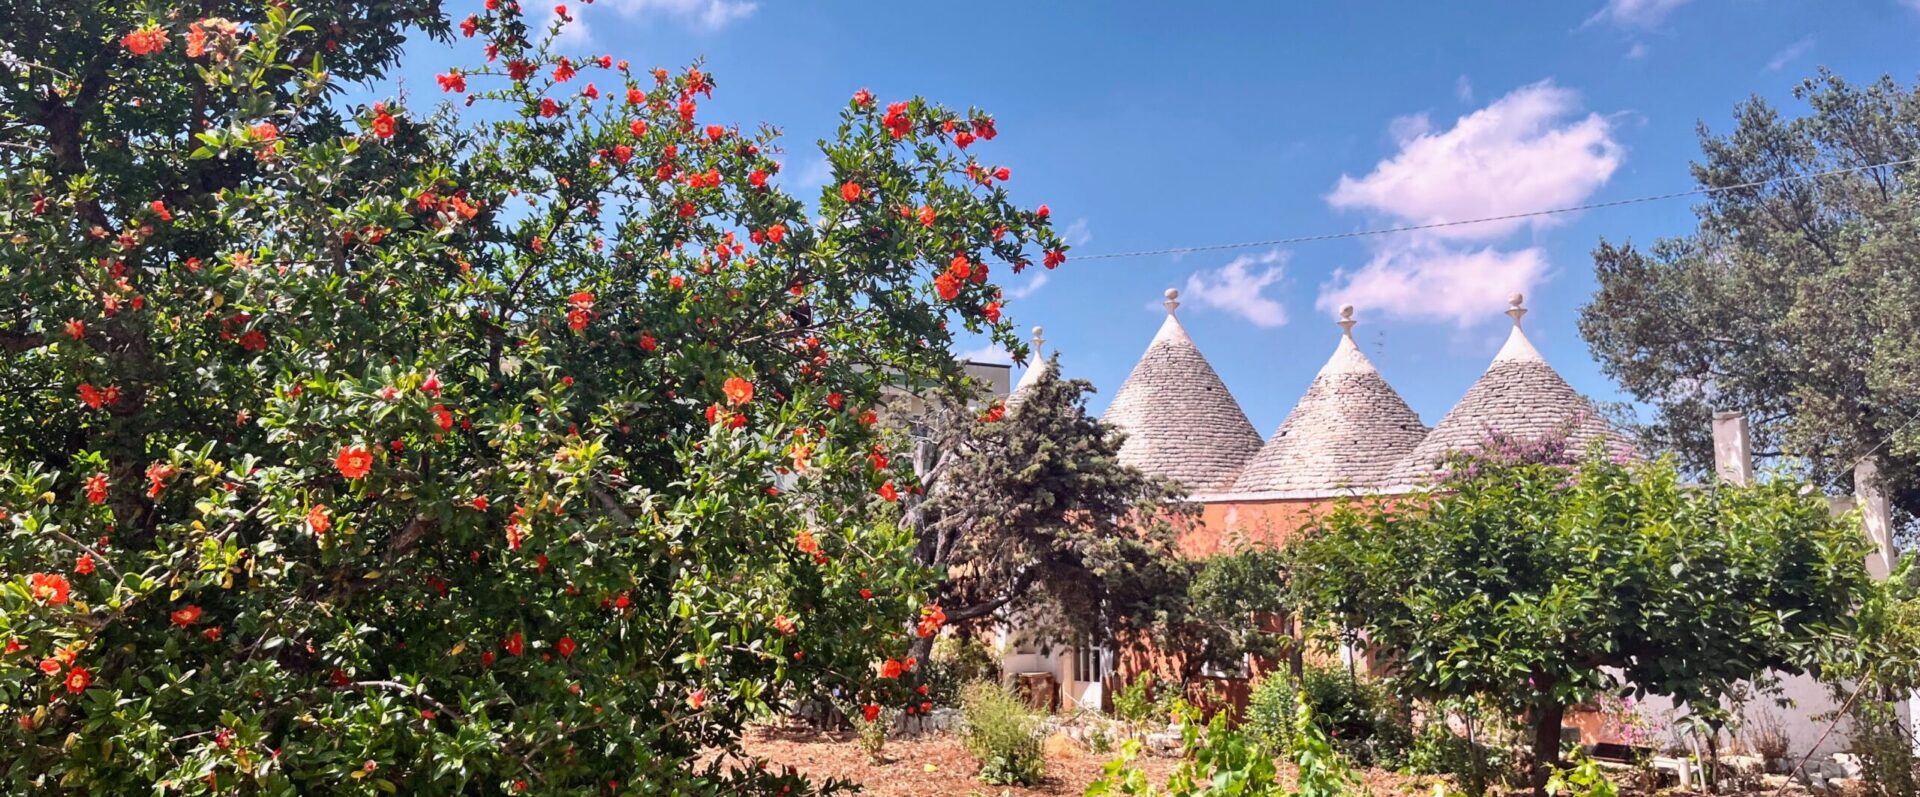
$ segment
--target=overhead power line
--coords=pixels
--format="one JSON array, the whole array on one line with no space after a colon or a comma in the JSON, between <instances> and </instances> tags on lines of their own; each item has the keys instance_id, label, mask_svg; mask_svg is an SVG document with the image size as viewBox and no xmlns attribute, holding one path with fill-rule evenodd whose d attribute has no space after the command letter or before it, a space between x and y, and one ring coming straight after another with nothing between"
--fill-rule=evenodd
<instances>
[{"instance_id":1,"label":"overhead power line","mask_svg":"<svg viewBox=\"0 0 1920 797\"><path fill-rule=\"evenodd\" d=\"M1071 260L1082 261L1193 253L1368 237L1530 218L1600 209L1702 195L1709 195L1762 186L1774 183L1793 183L1876 169L1920 163L1920 157L1902 160L1835 169L1802 175L1753 181L1736 184L1572 206L1469 219L1456 220L1337 233L1331 233L1235 243L1193 246L1072 256Z\"/></svg>"}]
</instances>

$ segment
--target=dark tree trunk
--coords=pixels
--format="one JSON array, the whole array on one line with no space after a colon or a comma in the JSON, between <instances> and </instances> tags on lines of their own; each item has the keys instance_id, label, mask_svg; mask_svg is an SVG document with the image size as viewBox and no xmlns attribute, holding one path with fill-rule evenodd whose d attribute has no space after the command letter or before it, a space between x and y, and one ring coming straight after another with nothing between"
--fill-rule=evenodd
<instances>
[{"instance_id":1,"label":"dark tree trunk","mask_svg":"<svg viewBox=\"0 0 1920 797\"><path fill-rule=\"evenodd\" d=\"M1530 784L1536 797L1546 797L1545 786L1550 775L1560 763L1561 727L1565 712L1565 706L1558 703L1536 704L1533 713L1533 768Z\"/></svg>"}]
</instances>

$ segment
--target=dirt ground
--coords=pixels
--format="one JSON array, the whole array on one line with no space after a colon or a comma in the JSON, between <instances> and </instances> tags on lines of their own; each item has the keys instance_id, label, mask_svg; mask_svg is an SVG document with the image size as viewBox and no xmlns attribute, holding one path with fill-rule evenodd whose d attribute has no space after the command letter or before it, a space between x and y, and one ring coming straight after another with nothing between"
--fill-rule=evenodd
<instances>
[{"instance_id":1,"label":"dirt ground","mask_svg":"<svg viewBox=\"0 0 1920 797\"><path fill-rule=\"evenodd\" d=\"M1116 753L1095 754L1061 736L1049 740L1045 746L1048 758L1047 780L1032 788L989 786L976 779L978 767L955 736L943 734L887 742L883 763L870 764L850 733L822 733L800 723L749 727L744 740L745 753L775 766L792 766L819 784L832 777L864 785L863 794L878 797L1078 797ZM1369 769L1359 773L1363 781L1360 793L1376 797L1430 797L1441 779ZM1804 787L1774 776L1753 791L1729 790L1730 797L1812 797ZM1157 787L1181 763L1178 759L1142 755L1136 762ZM1277 761L1280 782L1291 789L1296 774L1293 765ZM1688 793L1669 789L1658 792L1669 797L1691 797ZM1832 792L1839 797L1857 797L1858 789ZM1624 788L1622 794L1640 794Z\"/></svg>"},{"instance_id":2,"label":"dirt ground","mask_svg":"<svg viewBox=\"0 0 1920 797\"><path fill-rule=\"evenodd\" d=\"M874 797L938 797L978 795L982 797L1078 797L1116 753L1093 754L1060 738L1048 744L1048 780L1032 788L990 786L975 779L978 767L953 735L932 735L918 739L889 741L885 748L885 763L870 764L850 734L821 733L801 726L762 726L749 729L744 743L747 755L764 758L774 765L790 765L819 782L832 777L864 784L864 794ZM1431 785L1390 773L1369 770L1364 778L1375 797L1425 797L1432 794ZM1157 786L1179 765L1178 759L1142 756L1137 763ZM1281 781L1291 784L1293 773L1290 765L1281 763Z\"/></svg>"}]
</instances>

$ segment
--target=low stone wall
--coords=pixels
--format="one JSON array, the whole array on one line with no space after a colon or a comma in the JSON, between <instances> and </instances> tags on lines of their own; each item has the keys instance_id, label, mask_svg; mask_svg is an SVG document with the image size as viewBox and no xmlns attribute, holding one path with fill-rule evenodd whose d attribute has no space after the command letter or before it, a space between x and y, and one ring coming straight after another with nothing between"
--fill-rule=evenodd
<instances>
[{"instance_id":1,"label":"low stone wall","mask_svg":"<svg viewBox=\"0 0 1920 797\"><path fill-rule=\"evenodd\" d=\"M927 714L900 717L889 734L890 739L913 738L930 734L957 732L962 724L962 716L960 710L953 708L937 708Z\"/></svg>"}]
</instances>

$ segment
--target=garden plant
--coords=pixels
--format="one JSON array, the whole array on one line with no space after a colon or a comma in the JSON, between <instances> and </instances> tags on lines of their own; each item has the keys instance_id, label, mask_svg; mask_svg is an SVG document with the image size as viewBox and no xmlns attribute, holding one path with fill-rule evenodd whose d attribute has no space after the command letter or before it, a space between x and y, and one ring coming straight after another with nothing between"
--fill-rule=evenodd
<instances>
[{"instance_id":1,"label":"garden plant","mask_svg":"<svg viewBox=\"0 0 1920 797\"><path fill-rule=\"evenodd\" d=\"M951 333L965 326L1020 352L992 278L1065 260L1045 207L1015 207L1004 188L1011 171L988 159L998 130L987 113L853 90L823 148L833 179L815 198L784 193L774 129L707 111L719 80L699 67L633 65L616 53L555 50L564 14L542 27L516 2L386 1L103 1L6 5L0 78L0 571L0 791L24 794L795 794L812 788L793 775L732 759L746 719L823 689L852 697L863 712L927 710L908 645L942 626L896 502L915 488L910 470L891 463L875 418L883 390L900 383L959 390ZM460 37L484 48L485 60L439 73L440 96L347 103L346 85L376 86L410 44Z\"/></svg>"}]
</instances>

